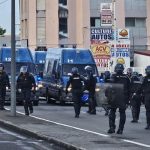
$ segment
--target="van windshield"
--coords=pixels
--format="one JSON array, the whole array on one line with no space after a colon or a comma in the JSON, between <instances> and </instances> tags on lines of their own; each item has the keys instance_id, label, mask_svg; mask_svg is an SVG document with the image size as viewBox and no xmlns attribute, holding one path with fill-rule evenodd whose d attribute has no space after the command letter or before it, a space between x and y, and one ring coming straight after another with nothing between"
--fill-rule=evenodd
<instances>
[{"instance_id":1,"label":"van windshield","mask_svg":"<svg viewBox=\"0 0 150 150\"><path fill-rule=\"evenodd\" d=\"M73 67L77 67L80 75L86 75L86 73L84 69L86 65L87 67L87 64L82 64L84 65L78 64L74 65L76 64L71 65L73 64L64 64L63 67L63 75L68 76L66 75L70 74ZM88 65L91 66L93 69L93 73L98 76L98 71L97 73L96 65Z\"/></svg>"},{"instance_id":2,"label":"van windshield","mask_svg":"<svg viewBox=\"0 0 150 150\"><path fill-rule=\"evenodd\" d=\"M35 63L38 64L44 64L45 63L46 53L44 52L35 52Z\"/></svg>"},{"instance_id":3,"label":"van windshield","mask_svg":"<svg viewBox=\"0 0 150 150\"><path fill-rule=\"evenodd\" d=\"M65 50L65 48L62 52L62 60L63 64L93 64L95 63L92 55L89 50L70 50L72 49L68 50L69 49Z\"/></svg>"}]
</instances>

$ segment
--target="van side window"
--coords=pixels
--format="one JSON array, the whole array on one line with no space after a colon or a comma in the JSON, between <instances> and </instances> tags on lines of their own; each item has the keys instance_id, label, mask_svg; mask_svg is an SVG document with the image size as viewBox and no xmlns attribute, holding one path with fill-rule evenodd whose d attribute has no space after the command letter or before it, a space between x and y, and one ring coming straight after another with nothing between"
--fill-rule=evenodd
<instances>
[{"instance_id":1,"label":"van side window","mask_svg":"<svg viewBox=\"0 0 150 150\"><path fill-rule=\"evenodd\" d=\"M50 76L52 71L52 62L50 61L48 62L47 71L47 75Z\"/></svg>"},{"instance_id":2,"label":"van side window","mask_svg":"<svg viewBox=\"0 0 150 150\"><path fill-rule=\"evenodd\" d=\"M57 75L59 79L61 75L61 67L60 63L58 63L57 68Z\"/></svg>"},{"instance_id":3,"label":"van side window","mask_svg":"<svg viewBox=\"0 0 150 150\"><path fill-rule=\"evenodd\" d=\"M57 60L54 60L52 72L53 75L55 75L57 70L56 71L57 65Z\"/></svg>"}]
</instances>

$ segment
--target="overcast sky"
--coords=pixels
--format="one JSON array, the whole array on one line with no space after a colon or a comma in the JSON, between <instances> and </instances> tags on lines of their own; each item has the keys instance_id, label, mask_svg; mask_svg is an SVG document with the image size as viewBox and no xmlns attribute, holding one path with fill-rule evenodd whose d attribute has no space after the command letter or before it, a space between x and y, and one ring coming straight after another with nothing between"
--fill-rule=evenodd
<instances>
[{"instance_id":1,"label":"overcast sky","mask_svg":"<svg viewBox=\"0 0 150 150\"><path fill-rule=\"evenodd\" d=\"M6 34L10 34L11 32L11 0L0 0L0 26L5 29L6 29ZM19 0L16 0L16 24L19 24ZM16 25L16 32L18 35L19 31L19 27L20 26Z\"/></svg>"}]
</instances>

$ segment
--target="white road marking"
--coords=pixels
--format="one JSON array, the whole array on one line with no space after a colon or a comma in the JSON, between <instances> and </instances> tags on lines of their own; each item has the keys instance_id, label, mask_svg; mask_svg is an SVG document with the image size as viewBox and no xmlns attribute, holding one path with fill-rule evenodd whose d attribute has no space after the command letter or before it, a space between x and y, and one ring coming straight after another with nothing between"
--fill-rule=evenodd
<instances>
[{"instance_id":1,"label":"white road marking","mask_svg":"<svg viewBox=\"0 0 150 150\"><path fill-rule=\"evenodd\" d=\"M4 129L0 128L0 132L1 131L8 134L16 137L20 139L25 140L26 138L26 137L19 135L18 134Z\"/></svg>"},{"instance_id":2,"label":"white road marking","mask_svg":"<svg viewBox=\"0 0 150 150\"><path fill-rule=\"evenodd\" d=\"M123 141L129 143L137 145L144 147L150 148L150 145L145 144L133 141L124 139L122 139Z\"/></svg>"},{"instance_id":3,"label":"white road marking","mask_svg":"<svg viewBox=\"0 0 150 150\"><path fill-rule=\"evenodd\" d=\"M89 133L90 133L104 137L108 137L111 138L111 136L104 134L96 132L89 130L84 129L72 126L65 124L64 124L50 120L49 120L42 118L32 115L30 115L30 117L41 120L51 123L52 123L62 126L74 129L82 131ZM150 148L150 145L145 144L138 142L133 141L125 139L121 139L122 141L133 144L144 147L149 148ZM24 115L24 113L17 111L16 112L23 115ZM6 109L9 110L11 109Z\"/></svg>"}]
</instances>

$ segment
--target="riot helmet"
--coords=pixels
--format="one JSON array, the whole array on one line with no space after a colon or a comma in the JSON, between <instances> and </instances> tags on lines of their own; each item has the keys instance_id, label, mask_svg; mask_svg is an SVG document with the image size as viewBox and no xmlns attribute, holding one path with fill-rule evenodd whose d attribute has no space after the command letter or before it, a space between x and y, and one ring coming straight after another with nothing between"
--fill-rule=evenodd
<instances>
[{"instance_id":1,"label":"riot helmet","mask_svg":"<svg viewBox=\"0 0 150 150\"><path fill-rule=\"evenodd\" d=\"M132 68L127 68L127 75L131 76L133 72Z\"/></svg>"},{"instance_id":2,"label":"riot helmet","mask_svg":"<svg viewBox=\"0 0 150 150\"><path fill-rule=\"evenodd\" d=\"M150 77L150 66L147 66L145 70L146 75L149 75Z\"/></svg>"},{"instance_id":3,"label":"riot helmet","mask_svg":"<svg viewBox=\"0 0 150 150\"><path fill-rule=\"evenodd\" d=\"M113 70L117 73L123 73L124 69L124 68L123 64L118 63L117 65L116 63L115 70Z\"/></svg>"},{"instance_id":4,"label":"riot helmet","mask_svg":"<svg viewBox=\"0 0 150 150\"><path fill-rule=\"evenodd\" d=\"M104 77L108 79L109 79L111 75L110 72L111 71L105 71L104 73Z\"/></svg>"},{"instance_id":5,"label":"riot helmet","mask_svg":"<svg viewBox=\"0 0 150 150\"><path fill-rule=\"evenodd\" d=\"M91 66L87 66L84 68L87 74L89 75L93 74L93 70Z\"/></svg>"},{"instance_id":6,"label":"riot helmet","mask_svg":"<svg viewBox=\"0 0 150 150\"><path fill-rule=\"evenodd\" d=\"M78 74L78 68L77 67L73 67L72 70L72 74Z\"/></svg>"},{"instance_id":7,"label":"riot helmet","mask_svg":"<svg viewBox=\"0 0 150 150\"><path fill-rule=\"evenodd\" d=\"M132 74L131 79L131 81L139 81L140 80L138 72L134 71Z\"/></svg>"},{"instance_id":8,"label":"riot helmet","mask_svg":"<svg viewBox=\"0 0 150 150\"><path fill-rule=\"evenodd\" d=\"M28 71L28 66L22 66L20 69L20 73L26 74Z\"/></svg>"},{"instance_id":9,"label":"riot helmet","mask_svg":"<svg viewBox=\"0 0 150 150\"><path fill-rule=\"evenodd\" d=\"M139 77L139 73L135 71L132 73L132 76L136 76Z\"/></svg>"},{"instance_id":10,"label":"riot helmet","mask_svg":"<svg viewBox=\"0 0 150 150\"><path fill-rule=\"evenodd\" d=\"M4 66L1 62L0 64L0 71L2 72L4 70Z\"/></svg>"}]
</instances>

